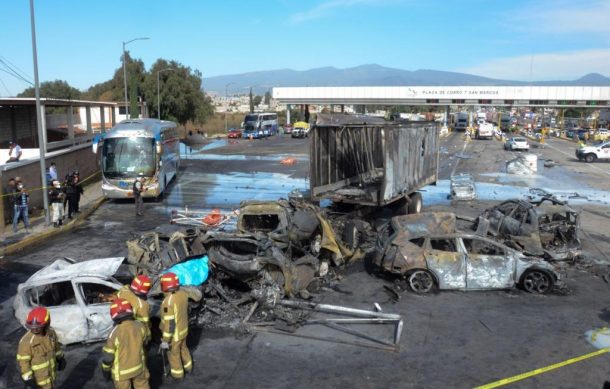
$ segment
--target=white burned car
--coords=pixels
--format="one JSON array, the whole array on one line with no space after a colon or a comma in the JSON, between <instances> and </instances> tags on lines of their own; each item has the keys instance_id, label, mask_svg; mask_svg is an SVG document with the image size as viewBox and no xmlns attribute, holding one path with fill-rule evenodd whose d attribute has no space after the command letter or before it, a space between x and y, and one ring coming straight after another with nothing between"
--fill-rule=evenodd
<instances>
[{"instance_id":1,"label":"white burned car","mask_svg":"<svg viewBox=\"0 0 610 389\"><path fill-rule=\"evenodd\" d=\"M51 325L55 330L61 343L65 344L106 339L113 326L109 312L111 301L115 294L123 285L113 277L123 262L123 257L99 259L75 263L65 259L59 259L35 273L25 283L19 284L13 305L16 319L23 325L29 311L34 307L43 306L49 310L51 317Z\"/></svg>"}]
</instances>

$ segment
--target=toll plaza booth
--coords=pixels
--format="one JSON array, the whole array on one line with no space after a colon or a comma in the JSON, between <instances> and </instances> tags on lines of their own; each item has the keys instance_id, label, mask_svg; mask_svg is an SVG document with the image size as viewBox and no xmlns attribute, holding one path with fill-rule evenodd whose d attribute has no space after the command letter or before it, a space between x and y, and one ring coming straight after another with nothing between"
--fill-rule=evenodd
<instances>
[{"instance_id":1,"label":"toll plaza booth","mask_svg":"<svg viewBox=\"0 0 610 389\"><path fill-rule=\"evenodd\" d=\"M115 125L117 114L117 104L112 102L103 102L41 98L42 123L42 139L38 139L36 107L36 100L32 98L0 98L0 191L3 200L0 206L0 232L4 232L13 212L7 194L7 184L10 178L20 177L30 196L29 208L30 214L40 214L43 209L43 192L47 187L47 182L41 182L40 158L45 157L47 170L53 161L56 165L59 180L63 180L65 175L77 170L82 180L99 172L99 164L91 149L91 142L95 136L104 132ZM9 145L11 141L20 146L22 154L18 162L9 162Z\"/></svg>"}]
</instances>

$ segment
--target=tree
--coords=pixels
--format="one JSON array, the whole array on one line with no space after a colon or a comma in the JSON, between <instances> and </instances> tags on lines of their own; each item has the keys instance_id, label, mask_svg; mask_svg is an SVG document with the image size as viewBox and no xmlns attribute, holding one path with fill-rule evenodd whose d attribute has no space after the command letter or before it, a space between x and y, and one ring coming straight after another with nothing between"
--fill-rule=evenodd
<instances>
[{"instance_id":1,"label":"tree","mask_svg":"<svg viewBox=\"0 0 610 389\"><path fill-rule=\"evenodd\" d=\"M53 81L45 81L40 84L40 97L47 98L73 100L80 99L82 94L79 90L69 85L66 81L60 80ZM35 97L35 87L29 87L16 96L19 97Z\"/></svg>"},{"instance_id":2,"label":"tree","mask_svg":"<svg viewBox=\"0 0 610 389\"><path fill-rule=\"evenodd\" d=\"M264 103L268 106L270 105L271 97L271 93L268 91L266 91L264 97Z\"/></svg>"},{"instance_id":3,"label":"tree","mask_svg":"<svg viewBox=\"0 0 610 389\"><path fill-rule=\"evenodd\" d=\"M122 55L121 57L121 66L115 70L113 78L107 81L91 86L83 95L84 99L95 101L107 101L124 102L124 74L122 64ZM134 94L136 103L138 96L142 96L141 91L141 86L144 81L146 74L146 70L143 61L139 59L135 60L130 57L129 52L126 52L126 65L129 92L129 99L131 99L131 95ZM135 112L131 108L130 112ZM135 90L134 88L135 81Z\"/></svg>"},{"instance_id":4,"label":"tree","mask_svg":"<svg viewBox=\"0 0 610 389\"><path fill-rule=\"evenodd\" d=\"M250 87L249 93L249 97L250 113L253 113L254 111L254 105L255 107L253 100L253 96L252 87Z\"/></svg>"},{"instance_id":5,"label":"tree","mask_svg":"<svg viewBox=\"0 0 610 389\"><path fill-rule=\"evenodd\" d=\"M151 116L157 116L157 72L166 69L175 69L159 73L159 90L161 118L174 121L184 125L189 121L205 122L214 112L210 97L206 96L202 88L202 75L198 70L194 70L175 61L168 61L164 59L158 59L147 73L142 88Z\"/></svg>"},{"instance_id":6,"label":"tree","mask_svg":"<svg viewBox=\"0 0 610 389\"><path fill-rule=\"evenodd\" d=\"M253 104L255 107L261 104L263 97L262 96L256 95L253 99Z\"/></svg>"}]
</instances>

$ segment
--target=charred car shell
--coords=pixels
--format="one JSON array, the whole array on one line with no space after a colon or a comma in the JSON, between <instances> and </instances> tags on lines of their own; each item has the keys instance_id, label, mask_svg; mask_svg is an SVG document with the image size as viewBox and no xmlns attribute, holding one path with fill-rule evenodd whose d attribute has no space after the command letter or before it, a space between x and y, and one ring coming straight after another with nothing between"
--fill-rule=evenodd
<instances>
[{"instance_id":1,"label":"charred car shell","mask_svg":"<svg viewBox=\"0 0 610 389\"><path fill-rule=\"evenodd\" d=\"M525 255L539 256L551 260L564 260L573 259L581 254L580 227L580 217L578 212L563 202L550 197L544 197L536 201L508 200L483 212L473 226L477 234L484 236L489 235L503 241L508 246L524 252Z\"/></svg>"},{"instance_id":2,"label":"charred car shell","mask_svg":"<svg viewBox=\"0 0 610 389\"><path fill-rule=\"evenodd\" d=\"M540 259L526 257L507 246L481 236L456 231L456 219L454 213L436 212L394 217L386 228L385 234L381 234L377 243L374 262L382 271L405 277L413 291L421 293L428 292L434 288L461 290L506 289L520 285L527 291L533 293L545 293L551 290L555 282L559 280L560 276L552 265Z\"/></svg>"}]
</instances>

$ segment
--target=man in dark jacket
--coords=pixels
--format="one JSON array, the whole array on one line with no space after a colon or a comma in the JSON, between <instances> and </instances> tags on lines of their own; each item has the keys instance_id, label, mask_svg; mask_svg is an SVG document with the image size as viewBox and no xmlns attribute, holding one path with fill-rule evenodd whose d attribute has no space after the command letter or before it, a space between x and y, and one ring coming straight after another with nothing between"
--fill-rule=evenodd
<instances>
[{"instance_id":1,"label":"man in dark jacket","mask_svg":"<svg viewBox=\"0 0 610 389\"><path fill-rule=\"evenodd\" d=\"M80 213L79 206L81 196L84 192L82 185L81 185L79 173L78 171L74 171L73 174L73 185L75 194L74 205L74 211L76 213Z\"/></svg>"}]
</instances>

